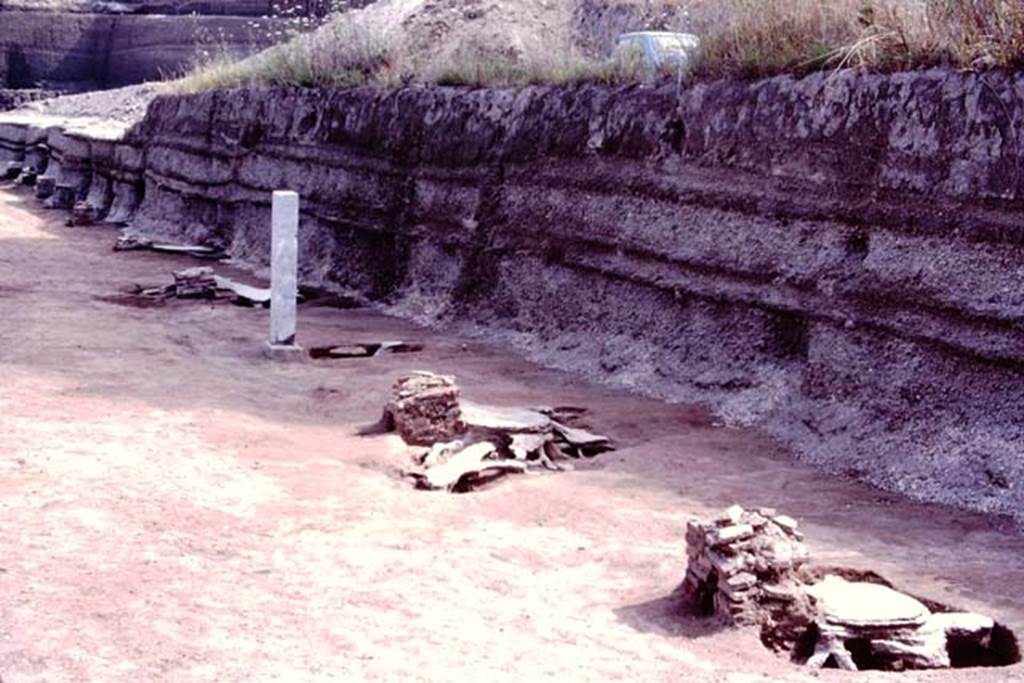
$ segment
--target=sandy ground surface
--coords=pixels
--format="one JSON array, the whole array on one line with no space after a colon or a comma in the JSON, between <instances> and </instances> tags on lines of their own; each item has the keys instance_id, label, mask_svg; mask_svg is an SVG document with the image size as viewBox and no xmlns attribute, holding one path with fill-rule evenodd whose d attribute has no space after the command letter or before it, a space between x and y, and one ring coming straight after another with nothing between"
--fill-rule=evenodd
<instances>
[{"instance_id":1,"label":"sandy ground surface","mask_svg":"<svg viewBox=\"0 0 1024 683\"><path fill-rule=\"evenodd\" d=\"M713 428L700 409L635 398L530 365L506 352L426 331L372 312L302 307L300 340L304 345L399 338L426 342L425 353L356 361L279 364L260 355L267 322L265 311L186 302L143 310L97 300L129 283L168 280L171 269L196 263L152 254L113 254L110 228L63 228L63 216L40 211L25 192L0 185L0 674L4 681L534 680L755 681L849 680L1002 681L1024 678L1022 667L903 675L826 672L818 679L761 649L753 632L727 631L683 614L674 592L684 573L684 522L732 503L774 506L803 520L817 562L874 569L921 596L987 612L1018 630L1024 623L1024 540L969 515L904 503L847 481L826 478L791 460L757 432ZM572 473L518 477L463 497L414 491L393 473L407 451L394 435L359 436L360 428L376 420L396 375L419 368L456 373L469 399L510 405L579 404L593 409L592 425L618 439L622 449Z\"/></svg>"}]
</instances>

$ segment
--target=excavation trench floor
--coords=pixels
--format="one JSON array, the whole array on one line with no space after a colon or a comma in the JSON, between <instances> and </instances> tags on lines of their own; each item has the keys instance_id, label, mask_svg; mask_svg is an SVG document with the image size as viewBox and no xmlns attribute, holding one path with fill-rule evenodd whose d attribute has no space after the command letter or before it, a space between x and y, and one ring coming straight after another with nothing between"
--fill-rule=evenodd
<instances>
[{"instance_id":1,"label":"excavation trench floor","mask_svg":"<svg viewBox=\"0 0 1024 683\"><path fill-rule=\"evenodd\" d=\"M1022 668L888 675L827 672L819 679L761 649L754 633L722 630L682 614L674 591L684 575L684 523L734 503L774 506L802 520L816 561L877 570L916 594L991 614L1015 629L1024 625L1024 541L979 517L905 503L848 481L827 478L793 461L756 431L714 428L700 409L631 397L531 365L501 350L364 311L302 307L300 341L308 346L390 339L424 342L425 352L368 359L281 364L262 358L267 311L187 302L146 310L96 300L134 282L169 281L171 271L197 262L153 254L112 252L113 229L63 227L64 215L41 211L24 191L0 185L0 675L5 681L526 680L762 681L851 680L1002 681L1022 676ZM571 473L510 478L482 491L462 496L416 492L393 474L404 448L393 435L359 436L359 429L377 419L396 376L417 368L456 374L467 398L509 405L577 404L591 408L593 426L616 437L622 449Z\"/></svg>"}]
</instances>

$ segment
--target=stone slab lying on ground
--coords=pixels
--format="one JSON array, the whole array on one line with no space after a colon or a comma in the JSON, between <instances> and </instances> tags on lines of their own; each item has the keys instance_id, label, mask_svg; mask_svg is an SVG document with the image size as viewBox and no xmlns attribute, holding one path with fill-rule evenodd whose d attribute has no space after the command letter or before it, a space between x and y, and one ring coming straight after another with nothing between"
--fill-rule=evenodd
<instances>
[{"instance_id":1,"label":"stone slab lying on ground","mask_svg":"<svg viewBox=\"0 0 1024 683\"><path fill-rule=\"evenodd\" d=\"M222 249L199 245L181 245L155 242L145 237L132 234L120 236L115 243L113 251L151 251L170 254L184 254L198 258L212 260L222 260L228 257Z\"/></svg>"},{"instance_id":2,"label":"stone slab lying on ground","mask_svg":"<svg viewBox=\"0 0 1024 683\"><path fill-rule=\"evenodd\" d=\"M315 359L333 359L366 358L384 354L394 354L415 353L423 350L425 345L421 344L398 341L388 341L372 343L356 343L352 344L313 348L309 350L309 355Z\"/></svg>"},{"instance_id":3,"label":"stone slab lying on ground","mask_svg":"<svg viewBox=\"0 0 1024 683\"><path fill-rule=\"evenodd\" d=\"M229 291L235 294L236 298L236 302L246 305L266 307L270 305L271 296L271 292L269 288L260 288L236 282L228 278L220 276L215 277L218 289Z\"/></svg>"},{"instance_id":4,"label":"stone slab lying on ground","mask_svg":"<svg viewBox=\"0 0 1024 683\"><path fill-rule=\"evenodd\" d=\"M444 462L433 467L428 468L424 474L416 477L420 486L427 489L455 491L472 486L474 480L492 473L525 472L527 468L524 463L512 461L494 459L497 447L488 442L478 442L453 454Z\"/></svg>"},{"instance_id":5,"label":"stone slab lying on ground","mask_svg":"<svg viewBox=\"0 0 1024 683\"><path fill-rule=\"evenodd\" d=\"M430 482L432 469L447 467L456 446L474 454L473 445L485 443L491 447L485 463L466 463L465 474L500 474L504 472L521 472L531 467L560 471L572 468L556 461L593 455L614 448L611 439L559 423L548 414L536 409L502 406L489 406L462 400L453 378L426 372L420 372L400 379L394 386L394 398L384 407L384 428L398 431L408 445L431 446L429 451L421 454L409 475L418 481ZM364 344L340 350L349 357L369 354ZM576 408L563 410L567 419L578 420L585 411ZM452 475L449 469L443 470L440 481L447 481ZM472 476L455 478L460 484L474 481ZM453 487L430 484L423 488L438 489Z\"/></svg>"},{"instance_id":6,"label":"stone slab lying on ground","mask_svg":"<svg viewBox=\"0 0 1024 683\"><path fill-rule=\"evenodd\" d=\"M176 297L184 299L193 298L211 299L216 297L218 288L213 269L208 267L197 267L174 272L174 293Z\"/></svg>"}]
</instances>

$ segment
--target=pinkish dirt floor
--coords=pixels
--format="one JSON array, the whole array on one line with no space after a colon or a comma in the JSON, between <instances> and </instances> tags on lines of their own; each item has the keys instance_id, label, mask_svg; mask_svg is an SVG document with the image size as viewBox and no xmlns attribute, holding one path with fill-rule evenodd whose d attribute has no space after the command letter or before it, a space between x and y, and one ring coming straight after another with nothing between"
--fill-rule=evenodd
<instances>
[{"instance_id":1,"label":"pinkish dirt floor","mask_svg":"<svg viewBox=\"0 0 1024 683\"><path fill-rule=\"evenodd\" d=\"M302 307L300 341L306 345L388 339L423 341L425 353L364 360L278 364L260 356L267 325L266 311L186 301L144 310L97 300L133 282L170 281L170 270L198 263L154 254L112 252L113 229L63 227L64 215L40 210L26 192L0 185L0 674L4 681L519 681L557 678L563 681L1004 681L1024 677L1022 668L904 674L824 674L819 678L762 650L754 633L724 630L682 614L674 591L684 575L684 523L734 503L774 506L802 520L816 561L878 570L902 588L957 606L987 612L1014 628L1024 628L1024 540L979 517L904 503L851 482L825 477L791 460L756 431L713 428L699 409L634 398L529 364L504 351L419 328L372 312ZM407 451L394 435L358 436L359 429L378 418L392 382L400 373L420 368L456 374L468 399L512 405L575 404L592 408L592 426L617 438L622 448L573 473L516 477L467 496L414 491L393 472Z\"/></svg>"}]
</instances>

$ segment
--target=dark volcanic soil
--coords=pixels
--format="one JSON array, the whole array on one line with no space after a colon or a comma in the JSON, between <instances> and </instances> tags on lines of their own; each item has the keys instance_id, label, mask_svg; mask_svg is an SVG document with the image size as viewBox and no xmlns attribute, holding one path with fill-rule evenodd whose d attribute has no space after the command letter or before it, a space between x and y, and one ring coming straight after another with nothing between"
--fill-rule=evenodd
<instances>
[{"instance_id":1,"label":"dark volcanic soil","mask_svg":"<svg viewBox=\"0 0 1024 683\"><path fill-rule=\"evenodd\" d=\"M1024 541L970 515L909 504L794 463L756 431L712 428L698 409L639 399L531 365L502 352L368 312L303 307L299 341L309 347L348 341L407 339L427 343L424 354L335 363L275 364L260 356L267 323L264 310L182 303L141 310L96 300L134 282L166 281L172 269L195 263L149 254L114 254L111 230L60 228L63 217L38 211L26 193L0 188L0 616L0 673L6 681L275 680L579 680L792 681L817 679L760 649L754 633L726 631L682 615L673 591L683 577L685 521L732 503L775 506L803 520L817 561L873 569L919 595L990 614L1016 628L1024 627ZM510 479L465 497L416 492L390 474L407 451L393 436L357 436L360 427L377 419L394 377L418 367L456 374L471 399L517 405L568 403L590 407L594 426L620 440L621 449L574 473ZM1005 681L1022 677L1020 668L853 677L827 672L822 680Z\"/></svg>"}]
</instances>

